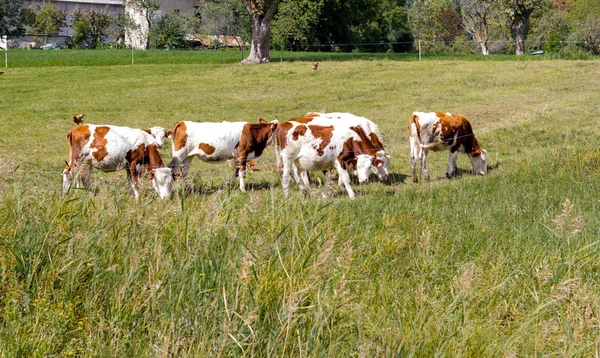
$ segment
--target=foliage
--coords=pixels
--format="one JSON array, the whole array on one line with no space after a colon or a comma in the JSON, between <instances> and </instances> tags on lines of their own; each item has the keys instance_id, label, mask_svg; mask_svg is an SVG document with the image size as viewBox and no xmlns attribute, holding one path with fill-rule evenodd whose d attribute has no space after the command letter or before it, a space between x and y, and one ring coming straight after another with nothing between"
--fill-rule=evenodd
<instances>
[{"instance_id":1,"label":"foliage","mask_svg":"<svg viewBox=\"0 0 600 358\"><path fill-rule=\"evenodd\" d=\"M140 29L140 27L131 17L128 13L119 13L114 20L115 27L113 30L113 45L120 47L124 47L125 45L126 34L130 34Z\"/></svg>"},{"instance_id":2,"label":"foliage","mask_svg":"<svg viewBox=\"0 0 600 358\"><path fill-rule=\"evenodd\" d=\"M162 15L158 21L154 24L152 34L152 41L155 48L164 49L179 49L187 47L185 37L187 33L187 28L186 19L181 15L175 12L167 12Z\"/></svg>"},{"instance_id":3,"label":"foliage","mask_svg":"<svg viewBox=\"0 0 600 358\"><path fill-rule=\"evenodd\" d=\"M558 52L563 45L561 42L566 40L570 31L570 28L565 15L563 12L552 11L548 10L540 17L535 22L529 35L529 41L534 45L530 48L540 49L542 48L547 52Z\"/></svg>"},{"instance_id":4,"label":"foliage","mask_svg":"<svg viewBox=\"0 0 600 358\"><path fill-rule=\"evenodd\" d=\"M200 18L200 23L195 33L211 35L219 35L240 36L247 40L251 38L252 26L247 11L242 3L238 0L206 1L202 0L197 11Z\"/></svg>"},{"instance_id":5,"label":"foliage","mask_svg":"<svg viewBox=\"0 0 600 358\"><path fill-rule=\"evenodd\" d=\"M516 43L516 54L521 56L524 52L524 44L527 38L530 27L530 19L532 15L537 12L538 14L550 6L549 0L499 0L498 4L508 19L509 26Z\"/></svg>"},{"instance_id":6,"label":"foliage","mask_svg":"<svg viewBox=\"0 0 600 358\"><path fill-rule=\"evenodd\" d=\"M61 28L65 26L66 14L63 10L58 10L56 5L47 3L44 7L35 9L35 23L32 29L33 32L37 34L56 35L60 32Z\"/></svg>"},{"instance_id":7,"label":"foliage","mask_svg":"<svg viewBox=\"0 0 600 358\"><path fill-rule=\"evenodd\" d=\"M578 23L573 31L569 34L569 40L577 44L581 48L594 54L600 54L600 16L589 15L584 21Z\"/></svg>"},{"instance_id":8,"label":"foliage","mask_svg":"<svg viewBox=\"0 0 600 358\"><path fill-rule=\"evenodd\" d=\"M24 20L22 14L22 10L23 0L0 0L0 39L5 36L9 36L16 35L23 33L24 29L23 30Z\"/></svg>"},{"instance_id":9,"label":"foliage","mask_svg":"<svg viewBox=\"0 0 600 358\"><path fill-rule=\"evenodd\" d=\"M72 24L73 30L72 41L75 46L81 46L84 44L93 48L102 44L109 31L110 26L114 23L113 17L109 14L108 14L106 9L103 11L98 11L94 9L86 10L77 9L72 14Z\"/></svg>"},{"instance_id":10,"label":"foliage","mask_svg":"<svg viewBox=\"0 0 600 358\"><path fill-rule=\"evenodd\" d=\"M317 44L317 31L316 27L320 20L322 10L325 0L300 0L298 1L284 1L280 4L276 15L272 24L271 33L271 41L278 49L285 48L294 50L307 49L306 45Z\"/></svg>"}]
</instances>

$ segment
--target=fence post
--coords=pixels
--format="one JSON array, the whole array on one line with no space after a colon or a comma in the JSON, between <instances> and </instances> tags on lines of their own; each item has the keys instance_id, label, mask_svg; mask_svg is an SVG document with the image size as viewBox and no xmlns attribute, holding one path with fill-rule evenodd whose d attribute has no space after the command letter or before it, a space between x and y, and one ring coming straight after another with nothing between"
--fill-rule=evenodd
<instances>
[{"instance_id":1,"label":"fence post","mask_svg":"<svg viewBox=\"0 0 600 358\"><path fill-rule=\"evenodd\" d=\"M421 61L421 42L420 38L418 43L419 53L419 61Z\"/></svg>"},{"instance_id":2,"label":"fence post","mask_svg":"<svg viewBox=\"0 0 600 358\"><path fill-rule=\"evenodd\" d=\"M132 52L131 53L131 64L133 67L134 63L134 47L135 46L131 45Z\"/></svg>"}]
</instances>

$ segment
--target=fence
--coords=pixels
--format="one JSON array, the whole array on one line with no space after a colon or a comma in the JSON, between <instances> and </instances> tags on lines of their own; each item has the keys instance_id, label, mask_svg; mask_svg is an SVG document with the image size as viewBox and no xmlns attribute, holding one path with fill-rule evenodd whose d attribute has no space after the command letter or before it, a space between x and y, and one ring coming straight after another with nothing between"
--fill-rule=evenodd
<instances>
[{"instance_id":1,"label":"fence","mask_svg":"<svg viewBox=\"0 0 600 358\"><path fill-rule=\"evenodd\" d=\"M271 61L314 61L363 59L368 60L386 59L397 60L421 60L429 58L460 59L481 58L481 47L476 41L433 41L417 40L413 42L390 42L306 45L293 45L282 48L271 48ZM53 57L52 61L60 61L53 65L121 65L139 63L183 63L194 64L211 63L215 64L240 62L244 55L238 49L218 50L203 49L199 51L155 50L149 51L139 50L131 51L127 54L122 51L117 55L117 50L112 54L95 50L75 50L82 52L76 56L72 56L70 52ZM543 54L549 44L555 52L551 56L555 58L574 59L588 59L597 58L592 53L600 52L600 42L552 41L525 40L525 58ZM29 35L9 40L10 48L44 48L49 49L64 48L71 38L66 36ZM15 67L35 67L43 62L48 65L47 57L36 51L14 51L11 62ZM509 58L514 58L515 50L515 40L498 40L489 42L489 50L492 55L502 54ZM6 68L8 66L9 54L5 53ZM135 52L140 55L134 57ZM560 51L568 48L568 51Z\"/></svg>"}]
</instances>

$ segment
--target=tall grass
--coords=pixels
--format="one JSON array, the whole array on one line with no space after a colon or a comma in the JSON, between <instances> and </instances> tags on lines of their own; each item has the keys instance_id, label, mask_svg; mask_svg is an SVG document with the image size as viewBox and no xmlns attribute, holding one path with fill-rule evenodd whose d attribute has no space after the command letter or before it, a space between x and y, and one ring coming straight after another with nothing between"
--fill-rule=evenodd
<instances>
[{"instance_id":1,"label":"tall grass","mask_svg":"<svg viewBox=\"0 0 600 358\"><path fill-rule=\"evenodd\" d=\"M172 65L23 68L12 69L0 78L3 108L0 112L0 356L341 356L516 356L549 355L590 356L596 352L600 307L598 278L600 155L596 92L599 62L460 62L326 61L315 74L305 62L249 67L233 65ZM124 173L93 173L91 188L60 194L60 171L67 151L64 135L71 126L70 115L85 112L87 122L146 127L154 125L172 126L176 120L256 120L260 117L285 120L326 106L328 111L348 111L369 117L379 124L394 165L390 182L356 186L357 200L349 200L341 189L333 200L322 200L315 185L309 199L292 189L290 201L284 199L269 148L256 171L248 175L249 193L225 185L232 172L227 164L211 165L195 161L192 165L194 193L178 191L171 200L159 201L147 182L139 202L128 191ZM470 176L468 159L460 157L458 166L466 172L454 180L443 179L447 154L431 154L431 183L411 184L405 126L412 110L440 110L462 113L471 119L481 144L490 154L491 173L483 177Z\"/></svg>"}]
</instances>

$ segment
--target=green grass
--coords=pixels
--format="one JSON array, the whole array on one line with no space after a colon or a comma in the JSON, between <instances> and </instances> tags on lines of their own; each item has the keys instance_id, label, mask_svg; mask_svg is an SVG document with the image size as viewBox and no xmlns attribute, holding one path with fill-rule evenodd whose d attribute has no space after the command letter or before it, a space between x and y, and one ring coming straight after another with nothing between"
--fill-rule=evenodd
<instances>
[{"instance_id":1,"label":"green grass","mask_svg":"<svg viewBox=\"0 0 600 358\"><path fill-rule=\"evenodd\" d=\"M591 356L596 353L600 310L599 218L600 152L597 116L600 61L332 61L323 61L314 74L307 62L287 62L258 66L213 63L193 64L149 64L142 66L66 66L9 68L0 80L0 356L296 356L378 357L383 356ZM177 120L221 121L293 118L326 106L328 111L348 111L377 121L393 164L391 182L354 186L358 198L352 202L341 189L333 200L320 200L320 187L313 186L311 198L304 198L293 185L290 200L285 200L275 171L273 149L269 148L259 163L259 171L248 174L249 193L223 186L233 171L225 164L192 163L193 195L177 192L172 200L159 201L147 181L137 203L127 188L125 173L93 173L91 190L60 194L60 173L67 158L66 132L71 128L73 114L85 113L87 123L172 127ZM447 153L430 154L431 183L411 183L406 122L413 110L439 110L461 113L471 119L481 145L488 150L492 170L483 178L465 174L452 180L443 179ZM467 158L459 155L459 168L470 169ZM168 143L162 156L170 158Z\"/></svg>"},{"instance_id":2,"label":"green grass","mask_svg":"<svg viewBox=\"0 0 600 358\"><path fill-rule=\"evenodd\" d=\"M118 50L114 49L94 50L55 50L49 51L16 49L8 52L8 68L62 66L105 66L132 65L132 51L127 49ZM135 65L160 64L233 64L242 61L242 53L236 49L227 49L225 50L204 50L200 51L192 50L161 50L135 51L133 56ZM276 62L317 61L354 61L358 60L377 61L383 60L402 61L419 61L418 53L375 53L353 52L348 53L324 52L296 52L271 50L271 61ZM585 60L594 59L594 56L584 53L548 54L541 56L519 56L498 54L486 56L475 54L431 54L425 53L421 55L423 61L455 60L472 61L536 61L561 58ZM248 56L248 50L244 50L243 56Z\"/></svg>"}]
</instances>

